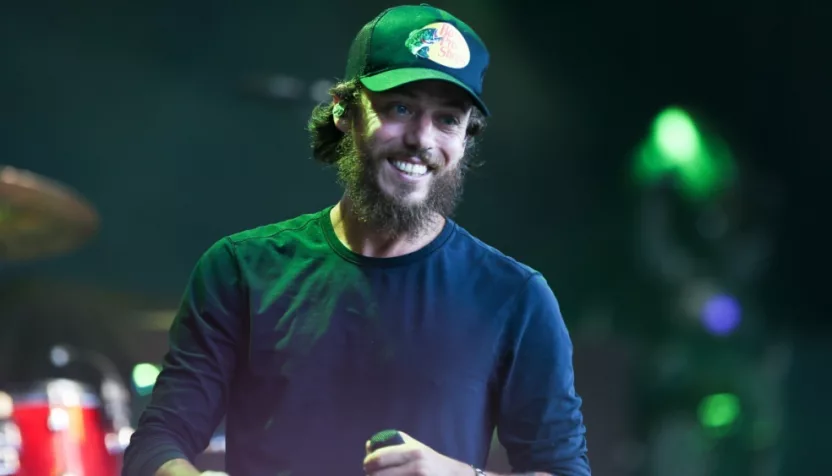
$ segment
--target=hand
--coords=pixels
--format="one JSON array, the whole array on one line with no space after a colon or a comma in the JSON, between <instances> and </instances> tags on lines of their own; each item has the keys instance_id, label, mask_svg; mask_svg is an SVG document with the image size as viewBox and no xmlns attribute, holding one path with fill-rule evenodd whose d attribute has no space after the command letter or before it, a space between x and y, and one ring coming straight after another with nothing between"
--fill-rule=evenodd
<instances>
[{"instance_id":1,"label":"hand","mask_svg":"<svg viewBox=\"0 0 832 476\"><path fill-rule=\"evenodd\" d=\"M365 473L369 476L469 476L474 473L470 466L441 454L406 434L400 431L404 444L385 447L370 453L369 440L366 444L367 455L363 464Z\"/></svg>"}]
</instances>

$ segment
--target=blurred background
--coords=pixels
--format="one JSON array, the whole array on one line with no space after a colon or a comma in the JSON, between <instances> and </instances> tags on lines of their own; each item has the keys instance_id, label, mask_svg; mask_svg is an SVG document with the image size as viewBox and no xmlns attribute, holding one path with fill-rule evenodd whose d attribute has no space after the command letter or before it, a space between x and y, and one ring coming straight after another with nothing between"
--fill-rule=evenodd
<instances>
[{"instance_id":1,"label":"blurred background","mask_svg":"<svg viewBox=\"0 0 832 476\"><path fill-rule=\"evenodd\" d=\"M576 385L584 399L591 462L596 475L779 475L832 474L829 455L832 399L829 229L830 136L832 7L821 2L773 0L709 2L621 2L459 0L434 2L473 25L493 53L484 93L493 114L479 155L486 165L471 175L457 221L486 242L543 272L558 296L575 344ZM340 198L334 175L311 160L305 124L311 110L343 72L348 44L361 25L391 4L377 0L288 2L35 0L3 7L0 23L0 290L0 388L37 407L65 395L42 380L55 379L72 393L72 382L85 384L65 406L92 398L109 420L129 428L145 405L167 343L166 332L193 265L210 244L227 234L320 209ZM15 441L48 437L3 433L3 402L0 397L0 474L13 474ZM222 429L201 465L221 468ZM505 471L505 457L495 442L490 468ZM117 433L102 436L114 454L119 446ZM50 414L50 429L64 420Z\"/></svg>"}]
</instances>

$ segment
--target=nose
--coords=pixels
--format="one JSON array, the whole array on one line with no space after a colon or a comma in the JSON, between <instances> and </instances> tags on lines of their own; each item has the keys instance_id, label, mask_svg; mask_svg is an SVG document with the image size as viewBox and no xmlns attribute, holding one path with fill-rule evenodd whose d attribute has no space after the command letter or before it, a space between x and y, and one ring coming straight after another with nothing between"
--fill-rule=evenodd
<instances>
[{"instance_id":1,"label":"nose","mask_svg":"<svg viewBox=\"0 0 832 476\"><path fill-rule=\"evenodd\" d=\"M415 115L408 123L404 136L404 142L407 147L417 150L429 149L433 147L436 133L434 125L430 116L426 114Z\"/></svg>"}]
</instances>

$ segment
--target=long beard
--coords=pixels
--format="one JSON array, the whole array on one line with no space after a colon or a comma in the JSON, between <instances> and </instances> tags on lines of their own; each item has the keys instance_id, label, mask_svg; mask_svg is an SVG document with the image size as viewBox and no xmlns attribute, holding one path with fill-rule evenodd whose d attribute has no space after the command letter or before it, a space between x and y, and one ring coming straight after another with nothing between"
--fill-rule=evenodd
<instances>
[{"instance_id":1,"label":"long beard","mask_svg":"<svg viewBox=\"0 0 832 476\"><path fill-rule=\"evenodd\" d=\"M366 144L358 145L352 133L347 133L339 145L339 159L337 163L337 173L338 179L352 203L353 211L361 222L366 224L382 235L390 237L408 237L415 238L428 231L438 217L451 217L461 198L464 180L464 169L460 164L451 170L443 170L433 177L427 197L422 202L413 204L403 201L408 191L402 187L400 196L390 196L381 189L378 182L379 172L383 159L374 159Z\"/></svg>"}]
</instances>

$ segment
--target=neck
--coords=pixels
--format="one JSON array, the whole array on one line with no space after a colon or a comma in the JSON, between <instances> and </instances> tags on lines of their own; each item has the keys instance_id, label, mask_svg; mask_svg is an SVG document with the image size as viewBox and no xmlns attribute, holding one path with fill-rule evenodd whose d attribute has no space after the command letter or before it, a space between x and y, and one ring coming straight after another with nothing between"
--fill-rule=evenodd
<instances>
[{"instance_id":1,"label":"neck","mask_svg":"<svg viewBox=\"0 0 832 476\"><path fill-rule=\"evenodd\" d=\"M369 257L390 258L405 255L417 251L432 242L441 232L445 224L445 218L437 215L437 219L434 220L418 234L401 236L390 236L379 232L370 225L361 221L352 210L352 205L348 197L344 197L330 212L330 219L336 235L341 242L354 253Z\"/></svg>"}]
</instances>

